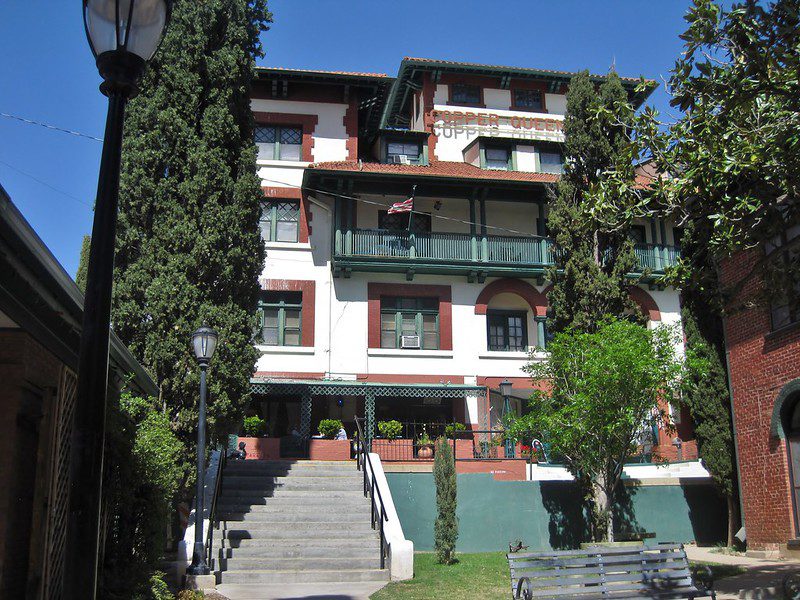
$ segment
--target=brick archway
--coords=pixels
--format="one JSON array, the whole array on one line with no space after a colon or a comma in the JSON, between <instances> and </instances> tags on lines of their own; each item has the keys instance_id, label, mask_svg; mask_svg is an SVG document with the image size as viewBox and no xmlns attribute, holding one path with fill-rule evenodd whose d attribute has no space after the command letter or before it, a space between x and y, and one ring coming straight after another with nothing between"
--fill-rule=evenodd
<instances>
[{"instance_id":1,"label":"brick archway","mask_svg":"<svg viewBox=\"0 0 800 600\"><path fill-rule=\"evenodd\" d=\"M492 282L484 287L477 298L475 306L475 314L482 315L486 315L489 301L498 294L507 293L512 293L524 299L529 305L535 316L545 316L547 308L547 300L544 294L538 291L530 284L520 279L504 278Z\"/></svg>"},{"instance_id":2,"label":"brick archway","mask_svg":"<svg viewBox=\"0 0 800 600\"><path fill-rule=\"evenodd\" d=\"M661 321L661 315L660 310L651 295L641 288L637 286L628 286L628 290L631 297L646 317L651 321ZM550 284L542 292L546 299L553 285ZM547 306L549 306L549 302L546 300Z\"/></svg>"}]
</instances>

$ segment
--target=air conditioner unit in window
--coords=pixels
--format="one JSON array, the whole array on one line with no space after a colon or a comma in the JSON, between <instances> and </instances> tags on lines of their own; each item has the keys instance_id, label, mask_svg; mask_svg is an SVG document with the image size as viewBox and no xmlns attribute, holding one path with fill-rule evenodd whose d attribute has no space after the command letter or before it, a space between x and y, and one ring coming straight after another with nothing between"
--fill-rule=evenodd
<instances>
[{"instance_id":1,"label":"air conditioner unit in window","mask_svg":"<svg viewBox=\"0 0 800 600\"><path fill-rule=\"evenodd\" d=\"M411 163L408 156L406 155L398 155L399 163L404 165L408 165L411 164Z\"/></svg>"},{"instance_id":2,"label":"air conditioner unit in window","mask_svg":"<svg viewBox=\"0 0 800 600\"><path fill-rule=\"evenodd\" d=\"M401 348L406 349L420 349L420 336L414 335L402 335L401 338Z\"/></svg>"}]
</instances>

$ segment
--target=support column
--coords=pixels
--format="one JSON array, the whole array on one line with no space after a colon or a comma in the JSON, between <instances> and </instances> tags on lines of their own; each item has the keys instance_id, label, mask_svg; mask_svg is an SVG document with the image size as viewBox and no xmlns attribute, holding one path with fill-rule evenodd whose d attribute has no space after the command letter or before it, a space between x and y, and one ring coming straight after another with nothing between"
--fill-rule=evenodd
<instances>
[{"instance_id":1,"label":"support column","mask_svg":"<svg viewBox=\"0 0 800 600\"><path fill-rule=\"evenodd\" d=\"M469 216L470 224L471 246L471 259L475 261L479 260L478 247L476 233L476 209L474 196L469 198Z\"/></svg>"},{"instance_id":2,"label":"support column","mask_svg":"<svg viewBox=\"0 0 800 600\"><path fill-rule=\"evenodd\" d=\"M371 450L371 442L374 436L375 424L375 396L373 391L367 391L365 398L365 413L366 429L364 433L366 439L367 445Z\"/></svg>"},{"instance_id":3,"label":"support column","mask_svg":"<svg viewBox=\"0 0 800 600\"><path fill-rule=\"evenodd\" d=\"M484 261L488 261L488 244L487 235L486 218L485 193L483 193L479 200L480 221L481 225L480 229L481 239L481 259Z\"/></svg>"},{"instance_id":4,"label":"support column","mask_svg":"<svg viewBox=\"0 0 800 600\"><path fill-rule=\"evenodd\" d=\"M546 337L545 325L547 318L546 316L535 316L534 319L536 323L537 331L537 346L543 349L546 347Z\"/></svg>"}]
</instances>

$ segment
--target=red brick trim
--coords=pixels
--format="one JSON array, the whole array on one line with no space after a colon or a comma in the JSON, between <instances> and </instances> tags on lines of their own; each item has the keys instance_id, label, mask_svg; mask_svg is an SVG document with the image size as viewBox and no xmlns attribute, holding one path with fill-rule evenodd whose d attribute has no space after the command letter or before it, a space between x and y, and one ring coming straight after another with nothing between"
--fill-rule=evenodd
<instances>
[{"instance_id":1,"label":"red brick trim","mask_svg":"<svg viewBox=\"0 0 800 600\"><path fill-rule=\"evenodd\" d=\"M316 380L322 380L326 373L302 372L291 372L281 371L277 372L267 371L258 371L254 373L253 377L260 377L274 379L293 379Z\"/></svg>"},{"instance_id":2,"label":"red brick trim","mask_svg":"<svg viewBox=\"0 0 800 600\"><path fill-rule=\"evenodd\" d=\"M424 116L424 122L425 126L430 128L430 134L427 141L428 145L428 155L429 161L437 160L436 150L436 146L438 139L437 135L435 134L434 121L432 114L434 110L434 103L435 85L433 82L431 73L425 73L423 80L423 87L421 93L421 99L422 109Z\"/></svg>"},{"instance_id":3,"label":"red brick trim","mask_svg":"<svg viewBox=\"0 0 800 600\"><path fill-rule=\"evenodd\" d=\"M434 297L439 299L439 337L441 350L452 350L452 299L450 286L440 285L408 284L380 283L370 282L368 286L368 348L380 348L380 308L381 296L420 297Z\"/></svg>"},{"instance_id":4,"label":"red brick trim","mask_svg":"<svg viewBox=\"0 0 800 600\"><path fill-rule=\"evenodd\" d=\"M347 160L356 161L358 157L358 106L356 98L351 98L347 109L343 118L343 122L348 138L346 142L347 156Z\"/></svg>"},{"instance_id":5,"label":"red brick trim","mask_svg":"<svg viewBox=\"0 0 800 600\"><path fill-rule=\"evenodd\" d=\"M412 384L441 384L445 383L456 384L464 384L464 376L454 375L423 375L401 374L358 374L356 379L360 382Z\"/></svg>"},{"instance_id":6,"label":"red brick trim","mask_svg":"<svg viewBox=\"0 0 800 600\"><path fill-rule=\"evenodd\" d=\"M638 286L628 286L629 293L631 298L639 307L646 317L651 321L661 321L661 313L656 303L650 294Z\"/></svg>"},{"instance_id":7,"label":"red brick trim","mask_svg":"<svg viewBox=\"0 0 800 600\"><path fill-rule=\"evenodd\" d=\"M538 386L528 377L510 377L488 376L477 376L477 385L486 387L492 390L497 390L502 381L507 380L512 383L512 389L528 389L537 388L546 389L546 385Z\"/></svg>"},{"instance_id":8,"label":"red brick trim","mask_svg":"<svg viewBox=\"0 0 800 600\"><path fill-rule=\"evenodd\" d=\"M298 243L308 243L311 232L311 221L310 202L307 194L296 188L281 187L273 186L262 186L262 190L266 198L281 199L294 199L300 201L300 219L298 235Z\"/></svg>"},{"instance_id":9,"label":"red brick trim","mask_svg":"<svg viewBox=\"0 0 800 600\"><path fill-rule=\"evenodd\" d=\"M314 144L314 132L320 118L316 115L289 113L265 112L253 112L254 118L257 124L262 125L268 125L301 126L303 132L302 147L302 153L301 157L304 162L313 162L312 151Z\"/></svg>"},{"instance_id":10,"label":"red brick trim","mask_svg":"<svg viewBox=\"0 0 800 600\"><path fill-rule=\"evenodd\" d=\"M302 292L302 304L301 315L302 323L301 346L306 347L314 347L315 317L315 281L296 280L264 279L260 281L262 290L271 291L298 291Z\"/></svg>"},{"instance_id":11,"label":"red brick trim","mask_svg":"<svg viewBox=\"0 0 800 600\"><path fill-rule=\"evenodd\" d=\"M547 309L547 299L545 295L538 291L531 284L519 279L505 278L496 280L485 286L478 296L475 306L475 314L482 315L486 314L489 301L498 294L505 293L513 293L523 298L530 306L535 316L545 316Z\"/></svg>"}]
</instances>

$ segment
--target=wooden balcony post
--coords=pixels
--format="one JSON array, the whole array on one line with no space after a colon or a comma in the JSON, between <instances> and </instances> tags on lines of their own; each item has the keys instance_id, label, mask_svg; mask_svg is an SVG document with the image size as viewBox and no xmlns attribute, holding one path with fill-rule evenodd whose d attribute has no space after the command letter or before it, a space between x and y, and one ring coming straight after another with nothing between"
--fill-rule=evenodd
<instances>
[{"instance_id":1,"label":"wooden balcony post","mask_svg":"<svg viewBox=\"0 0 800 600\"><path fill-rule=\"evenodd\" d=\"M475 198L472 196L469 200L469 213L470 227L471 245L470 250L471 256L471 260L476 261L480 260L476 232L476 215Z\"/></svg>"},{"instance_id":2,"label":"wooden balcony post","mask_svg":"<svg viewBox=\"0 0 800 600\"><path fill-rule=\"evenodd\" d=\"M479 200L480 219L481 227L481 261L488 261L489 257L486 220L485 193Z\"/></svg>"}]
</instances>

